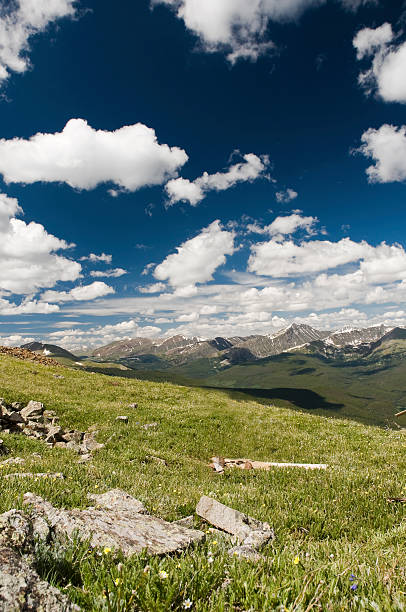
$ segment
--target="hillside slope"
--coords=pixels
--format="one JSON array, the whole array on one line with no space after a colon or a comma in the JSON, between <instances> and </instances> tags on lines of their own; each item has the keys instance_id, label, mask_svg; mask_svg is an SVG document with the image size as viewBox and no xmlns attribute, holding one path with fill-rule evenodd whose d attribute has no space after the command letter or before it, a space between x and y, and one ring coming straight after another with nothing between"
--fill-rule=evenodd
<instances>
[{"instance_id":1,"label":"hillside slope","mask_svg":"<svg viewBox=\"0 0 406 612\"><path fill-rule=\"evenodd\" d=\"M180 555L159 559L141 555L117 565L120 559L74 544L61 551L42 551L38 568L85 610L107 610L107 596L110 610L181 611L189 599L197 612L236 610L312 610L316 601L322 610L404 610L406 505L387 502L388 498L404 496L404 475L406 467L405 434L345 421L305 414L252 401L238 393L119 378L16 360L7 356L0 356L0 395L8 401L39 400L60 416L62 427L83 430L90 427L98 431L98 440L107 444L89 463L78 464L76 454L16 435L1 434L12 455L26 459L18 471L63 472L66 480L2 480L1 511L21 506L22 494L29 489L61 507L87 506L86 494L120 487L141 500L155 514L171 520L192 514L201 495L209 493L220 501L271 524L278 538L263 550L264 560L255 565L232 559L226 554L227 547L220 536L207 534L207 543ZM210 456L218 454L231 457L242 456L260 460L329 463L328 471L276 470L268 472L231 470L222 476L212 473L207 466ZM129 415L128 425L114 421L118 415ZM17 470L15 465L2 466L2 475ZM140 426L154 422L158 425L146 430ZM138 408L128 407L136 401Z\"/></svg>"}]
</instances>

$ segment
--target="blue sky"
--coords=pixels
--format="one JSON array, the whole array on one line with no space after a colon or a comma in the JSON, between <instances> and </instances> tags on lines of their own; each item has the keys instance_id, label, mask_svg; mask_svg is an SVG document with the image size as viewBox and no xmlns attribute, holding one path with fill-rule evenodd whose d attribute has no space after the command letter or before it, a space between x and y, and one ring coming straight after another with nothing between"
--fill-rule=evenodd
<instances>
[{"instance_id":1,"label":"blue sky","mask_svg":"<svg viewBox=\"0 0 406 612\"><path fill-rule=\"evenodd\" d=\"M347 325L364 326L372 324L406 325L405 181L406 177L406 59L405 6L400 2L353 0L157 0L120 1L113 6L106 0L18 0L4 3L0 18L0 342L7 345L37 339L83 351L124 337L184 334L190 336L241 335L273 333L293 320L328 329Z\"/></svg>"}]
</instances>

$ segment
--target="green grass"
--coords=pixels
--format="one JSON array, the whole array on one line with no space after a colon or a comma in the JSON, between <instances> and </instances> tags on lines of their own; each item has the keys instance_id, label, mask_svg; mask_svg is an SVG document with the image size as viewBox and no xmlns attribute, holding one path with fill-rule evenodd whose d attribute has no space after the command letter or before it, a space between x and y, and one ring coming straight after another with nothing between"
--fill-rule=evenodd
<instances>
[{"instance_id":1,"label":"green grass","mask_svg":"<svg viewBox=\"0 0 406 612\"><path fill-rule=\"evenodd\" d=\"M244 611L370 610L381 611L406 610L406 506L386 502L388 497L405 496L405 433L258 403L241 394L102 375L65 368L39 365L2 356L0 360L0 395L9 401L39 400L59 414L62 426L84 430L91 426L99 431L98 440L108 443L89 464L78 465L75 453L61 449L49 449L42 443L16 435L1 435L14 456L25 457L26 465L1 467L2 473L17 471L62 471L66 476L65 481L1 481L0 512L22 505L22 494L30 489L60 507L83 507L87 505L86 495L119 486L142 501L152 513L171 521L192 514L201 495L209 494L224 503L273 525L277 538L263 550L264 561L255 565L228 557L224 540L208 533L206 542L180 555L157 558L141 555L125 560L116 555L93 552L83 543L37 550L40 574L62 589L85 610L154 611L182 610L189 598L198 612L239 610ZM275 470L268 472L231 470L219 477L206 467L210 457L217 454L261 460L324 463L331 465L327 471ZM160 424L156 430L143 430L139 425L155 421ZM124 414L131 416L128 425L115 422L115 417ZM166 459L167 465L158 464L149 458L153 455ZM127 408L131 402L138 402L137 410ZM159 571L166 571L168 578L160 577ZM64 379L55 379L53 374L63 374ZM31 454L40 452L41 460Z\"/></svg>"}]
</instances>

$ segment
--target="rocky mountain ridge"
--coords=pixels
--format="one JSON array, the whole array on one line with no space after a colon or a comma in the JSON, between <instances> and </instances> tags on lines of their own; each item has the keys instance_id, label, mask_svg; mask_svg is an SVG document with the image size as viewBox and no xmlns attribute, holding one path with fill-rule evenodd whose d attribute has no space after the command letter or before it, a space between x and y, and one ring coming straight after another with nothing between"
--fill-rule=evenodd
<instances>
[{"instance_id":1,"label":"rocky mountain ridge","mask_svg":"<svg viewBox=\"0 0 406 612\"><path fill-rule=\"evenodd\" d=\"M304 349L308 348L313 351L319 351L323 354L333 355L342 352L357 350L364 345L377 342L393 329L383 325L359 329L346 328L335 331L319 330L305 324L298 324L294 323L274 334L266 335L253 335L246 337L216 337L212 339L202 339L195 337L190 338L180 335L165 339L136 338L127 340L117 341L97 349L92 353L92 357L101 360L124 360L129 363L163 358L176 365L200 359L223 357L226 362L235 363L260 359L299 349Z\"/></svg>"}]
</instances>

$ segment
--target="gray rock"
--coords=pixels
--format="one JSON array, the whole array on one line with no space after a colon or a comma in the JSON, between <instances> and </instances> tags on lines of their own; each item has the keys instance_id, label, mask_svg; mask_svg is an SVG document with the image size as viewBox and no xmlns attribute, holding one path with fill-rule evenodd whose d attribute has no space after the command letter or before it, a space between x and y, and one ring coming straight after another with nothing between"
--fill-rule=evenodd
<instances>
[{"instance_id":1,"label":"gray rock","mask_svg":"<svg viewBox=\"0 0 406 612\"><path fill-rule=\"evenodd\" d=\"M44 410L44 405L40 402L35 401L31 400L26 407L21 410L21 414L24 418L28 420L32 420L37 417L42 417Z\"/></svg>"},{"instance_id":2,"label":"gray rock","mask_svg":"<svg viewBox=\"0 0 406 612\"><path fill-rule=\"evenodd\" d=\"M104 448L104 444L96 442L95 436L97 432L88 432L84 434L84 436L82 446L85 452L91 452Z\"/></svg>"},{"instance_id":3,"label":"gray rock","mask_svg":"<svg viewBox=\"0 0 406 612\"><path fill-rule=\"evenodd\" d=\"M19 412L23 408L23 404L20 402L13 402L11 405L12 410Z\"/></svg>"},{"instance_id":4,"label":"gray rock","mask_svg":"<svg viewBox=\"0 0 406 612\"><path fill-rule=\"evenodd\" d=\"M0 547L7 547L16 548L23 552L28 552L31 548L33 543L32 534L32 527L30 521L19 510L13 509L0 515Z\"/></svg>"},{"instance_id":5,"label":"gray rock","mask_svg":"<svg viewBox=\"0 0 406 612\"><path fill-rule=\"evenodd\" d=\"M31 493L25 493L24 498L24 504L30 504L33 513L45 517L56 537L70 538L76 533L83 539L90 540L91 546L115 549L121 549L124 555L128 556L146 550L151 554L163 554L175 552L186 548L193 543L201 542L205 536L201 531L188 529L181 526L169 523L159 518L122 509L114 509L108 510L95 508L66 510L56 508L41 498Z\"/></svg>"},{"instance_id":6,"label":"gray rock","mask_svg":"<svg viewBox=\"0 0 406 612\"><path fill-rule=\"evenodd\" d=\"M68 598L57 589L41 579L27 561L11 548L0 547L0 608L1 612L71 612L79 610L77 606L71 603Z\"/></svg>"},{"instance_id":7,"label":"gray rock","mask_svg":"<svg viewBox=\"0 0 406 612\"><path fill-rule=\"evenodd\" d=\"M130 405L129 403L129 408L133 409L137 409L138 408L138 404L136 403L131 403Z\"/></svg>"},{"instance_id":8,"label":"gray rock","mask_svg":"<svg viewBox=\"0 0 406 612\"><path fill-rule=\"evenodd\" d=\"M89 453L90 454L85 454L81 455L78 461L79 464L83 464L88 462L91 461L92 457L93 456Z\"/></svg>"},{"instance_id":9,"label":"gray rock","mask_svg":"<svg viewBox=\"0 0 406 612\"><path fill-rule=\"evenodd\" d=\"M80 445L83 439L85 434L82 432L72 430L68 432L65 432L62 436L63 441L68 442L74 442L79 445Z\"/></svg>"},{"instance_id":10,"label":"gray rock","mask_svg":"<svg viewBox=\"0 0 406 612\"><path fill-rule=\"evenodd\" d=\"M120 422L127 423L128 423L129 419L129 417L127 416L117 416L115 420Z\"/></svg>"},{"instance_id":11,"label":"gray rock","mask_svg":"<svg viewBox=\"0 0 406 612\"><path fill-rule=\"evenodd\" d=\"M123 511L132 513L149 514L143 503L120 489L114 489L102 494L88 494L87 498L95 503L96 507L101 507L108 510Z\"/></svg>"},{"instance_id":12,"label":"gray rock","mask_svg":"<svg viewBox=\"0 0 406 612\"><path fill-rule=\"evenodd\" d=\"M10 423L21 423L25 424L27 422L26 419L24 419L20 413L21 412L14 411L10 413L7 418Z\"/></svg>"},{"instance_id":13,"label":"gray rock","mask_svg":"<svg viewBox=\"0 0 406 612\"><path fill-rule=\"evenodd\" d=\"M196 512L199 516L220 529L236 536L241 544L249 546L261 546L274 537L274 533L268 523L263 523L238 511L228 507L209 497L203 496L197 505Z\"/></svg>"},{"instance_id":14,"label":"gray rock","mask_svg":"<svg viewBox=\"0 0 406 612\"><path fill-rule=\"evenodd\" d=\"M63 441L62 435L63 431L61 427L53 425L52 425L47 428L47 429L45 441L47 442L54 443L58 442Z\"/></svg>"},{"instance_id":15,"label":"gray rock","mask_svg":"<svg viewBox=\"0 0 406 612\"><path fill-rule=\"evenodd\" d=\"M193 528L194 526L194 515L190 515L181 519L179 519L173 522L174 524L190 528Z\"/></svg>"}]
</instances>

